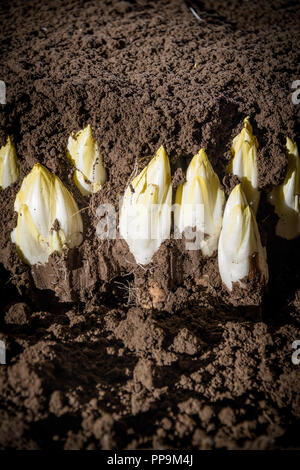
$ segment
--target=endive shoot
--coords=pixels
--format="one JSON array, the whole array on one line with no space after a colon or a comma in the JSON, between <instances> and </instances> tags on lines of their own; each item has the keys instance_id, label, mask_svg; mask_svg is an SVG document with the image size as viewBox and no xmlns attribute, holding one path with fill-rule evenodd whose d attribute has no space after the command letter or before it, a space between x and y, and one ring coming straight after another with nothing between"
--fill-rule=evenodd
<instances>
[{"instance_id":1,"label":"endive shoot","mask_svg":"<svg viewBox=\"0 0 300 470\"><path fill-rule=\"evenodd\" d=\"M266 251L262 246L259 232L254 214L247 201L242 189L241 183L232 190L225 207L221 232L219 240L218 251L218 257L219 271L223 282L230 291L232 290L232 284L236 283L243 288L247 287L244 281L252 279L256 273L260 273L261 277L261 283L266 283L268 279L268 270L266 258Z\"/></svg>"},{"instance_id":2,"label":"endive shoot","mask_svg":"<svg viewBox=\"0 0 300 470\"><path fill-rule=\"evenodd\" d=\"M17 225L11 235L12 240L17 246L18 251L24 262L31 265L47 262L49 255L55 251L60 251L65 247L73 248L79 245L82 240L83 225L81 216L78 207L71 194L56 175L52 174L44 167L40 164L35 164L32 170L24 179L15 200L14 209L18 214Z\"/></svg>"},{"instance_id":3,"label":"endive shoot","mask_svg":"<svg viewBox=\"0 0 300 470\"><path fill-rule=\"evenodd\" d=\"M164 148L160 147L155 156L139 175L132 180L125 192L120 213L120 234L126 241L137 263L144 265L150 262L154 254L159 248L162 242L170 237L172 195L171 176L169 160Z\"/></svg>"},{"instance_id":4,"label":"endive shoot","mask_svg":"<svg viewBox=\"0 0 300 470\"><path fill-rule=\"evenodd\" d=\"M290 240L296 238L300 233L300 160L297 145L287 138L286 147L288 158L288 163L287 172L283 183L273 189L269 196L269 201L275 206L275 211L279 218L276 228L276 234L281 237Z\"/></svg>"},{"instance_id":5,"label":"endive shoot","mask_svg":"<svg viewBox=\"0 0 300 470\"><path fill-rule=\"evenodd\" d=\"M70 158L76 169L74 176L74 181L82 194L86 196L99 191L106 180L106 172L104 166L103 168L102 156L99 151L97 143L93 136L92 129L89 124L87 127L80 131L75 136L71 135L68 140L67 153L68 157Z\"/></svg>"},{"instance_id":6,"label":"endive shoot","mask_svg":"<svg viewBox=\"0 0 300 470\"><path fill-rule=\"evenodd\" d=\"M228 173L232 173L238 176L242 184L242 187L249 204L255 213L257 212L260 196L258 189L258 180L257 157L258 142L252 131L252 127L249 121L249 117L244 118L244 127L240 133L233 139L231 150L233 157L226 170Z\"/></svg>"},{"instance_id":7,"label":"endive shoot","mask_svg":"<svg viewBox=\"0 0 300 470\"><path fill-rule=\"evenodd\" d=\"M6 145L0 148L0 187L4 189L8 187L12 184L16 182L19 176L18 162L15 148L10 138L8 136Z\"/></svg>"},{"instance_id":8,"label":"endive shoot","mask_svg":"<svg viewBox=\"0 0 300 470\"><path fill-rule=\"evenodd\" d=\"M197 231L202 232L203 236L200 242L200 248L204 256L211 256L217 249L218 240L222 223L222 216L225 197L218 176L214 171L204 150L202 148L192 159L187 170L186 181L183 185L178 185L176 196L176 205L174 215L176 229L181 233L188 227L196 228Z\"/></svg>"}]
</instances>

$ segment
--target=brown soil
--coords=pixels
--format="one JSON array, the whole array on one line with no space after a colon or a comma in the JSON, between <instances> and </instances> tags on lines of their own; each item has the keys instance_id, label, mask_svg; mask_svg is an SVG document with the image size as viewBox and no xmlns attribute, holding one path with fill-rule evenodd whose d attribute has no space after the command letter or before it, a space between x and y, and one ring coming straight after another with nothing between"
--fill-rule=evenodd
<instances>
[{"instance_id":1,"label":"brown soil","mask_svg":"<svg viewBox=\"0 0 300 470\"><path fill-rule=\"evenodd\" d=\"M283 150L286 136L299 141L299 105L291 104L292 82L300 78L299 59L300 26L297 1L202 1L198 10L205 21L199 23L181 0L147 1L110 1L16 0L0 3L0 79L7 83L7 105L0 105L0 146L8 134L14 138L21 169L21 180L0 194L0 255L1 293L0 338L7 346L7 365L0 365L0 448L37 449L42 448L87 449L136 448L251 449L300 448L299 433L300 411L300 365L292 364L292 342L300 338L300 308L299 239L289 242L274 237L276 216L266 201L266 192L284 178L287 160ZM200 147L204 147L228 194L237 179L223 175L230 156L230 144L248 114L259 142L259 179L262 196L257 218L263 242L267 247L271 282L263 298L237 293L234 299L225 291L218 273L216 256L206 261L197 253L185 252L183 242L173 239L163 244L147 269L136 265L124 241L98 241L96 208L102 203L117 204L135 170L139 172L162 143L171 160L174 187L184 180L187 164ZM72 251L52 255L47 265L31 269L20 261L9 235L17 220L12 205L22 179L38 161L57 174L72 192L82 210L85 230L83 245ZM69 134L91 123L108 171L108 181L99 193L84 199L73 182L71 165L64 155Z\"/></svg>"}]
</instances>

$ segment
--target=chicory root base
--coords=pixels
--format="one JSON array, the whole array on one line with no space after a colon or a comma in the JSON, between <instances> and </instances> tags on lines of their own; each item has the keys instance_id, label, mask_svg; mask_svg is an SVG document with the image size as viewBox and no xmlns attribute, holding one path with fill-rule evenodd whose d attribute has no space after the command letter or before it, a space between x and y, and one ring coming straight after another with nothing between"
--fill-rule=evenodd
<instances>
[{"instance_id":1,"label":"chicory root base","mask_svg":"<svg viewBox=\"0 0 300 470\"><path fill-rule=\"evenodd\" d=\"M0 3L1 38L0 78L7 83L7 105L0 105L0 145L4 144L7 135L12 135L20 162L20 181L0 194L1 338L7 346L7 365L0 366L0 447L24 449L53 448L78 449L144 448L245 449L299 448L300 391L300 366L292 364L292 342L300 338L299 239L288 242L273 236L277 219L266 199L266 191L283 180L287 161L284 151L285 136L298 140L299 105L291 104L292 82L300 77L297 49L299 42L299 20L296 3L281 1L268 2L202 1L202 9L219 11L219 21L209 17L199 24L182 1L69 1L17 1ZM263 243L267 244L270 284L262 302L236 289L231 297L222 286L215 256L206 261L196 252L184 252L184 242L172 239L163 244L146 270L136 265L124 241L100 241L96 235L96 209L102 202L117 205L130 179L142 169L161 144L170 156L174 187L184 180L184 173L192 156L203 146L228 195L237 179L223 174L230 157L230 144L248 114L259 143L259 181L262 197L257 217ZM85 230L83 243L77 250L51 255L48 265L31 268L21 263L9 235L17 221L12 205L23 178L38 161L57 174L73 194L82 212ZM89 124L93 127L108 175L108 181L100 192L85 199L73 183L73 170L64 153L69 135Z\"/></svg>"}]
</instances>

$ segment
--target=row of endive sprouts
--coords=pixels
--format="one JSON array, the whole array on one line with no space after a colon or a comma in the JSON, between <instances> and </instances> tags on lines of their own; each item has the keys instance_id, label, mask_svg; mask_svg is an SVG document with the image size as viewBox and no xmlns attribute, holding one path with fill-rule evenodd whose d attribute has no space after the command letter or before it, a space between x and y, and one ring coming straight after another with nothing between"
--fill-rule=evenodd
<instances>
[{"instance_id":1,"label":"row of endive sprouts","mask_svg":"<svg viewBox=\"0 0 300 470\"><path fill-rule=\"evenodd\" d=\"M179 234L192 227L203 234L199 248L205 257L211 257L217 250L220 275L227 288L231 290L234 282L245 288L245 281L255 266L266 283L268 278L266 251L262 246L255 216L259 202L257 154L258 143L247 117L243 129L233 140L231 149L233 157L225 171L239 176L240 182L231 192L224 208L225 196L218 177L203 148L195 155L188 166L185 182L178 186L175 197L174 222L175 229ZM81 243L83 228L82 219L74 198L59 179L40 164L36 164L23 181L16 198L14 208L18 214L17 225L12 234L12 238L23 260L31 265L46 262L52 252L77 246ZM130 183L125 191L120 214L120 234L126 241L137 263L144 265L149 264L162 242L170 237L171 229L172 191L170 163L165 151L162 146L147 166ZM273 205L279 218L276 228L276 235L289 240L300 235L300 166L297 145L287 138L286 148L288 157L287 173L282 184L274 188L269 195L269 200ZM74 135L70 135L67 147L67 155L75 167L74 180L81 193L86 196L99 191L106 180L106 173L97 143L93 136L91 125ZM0 186L5 189L19 179L18 161L12 141L8 137L6 145L0 149Z\"/></svg>"}]
</instances>

